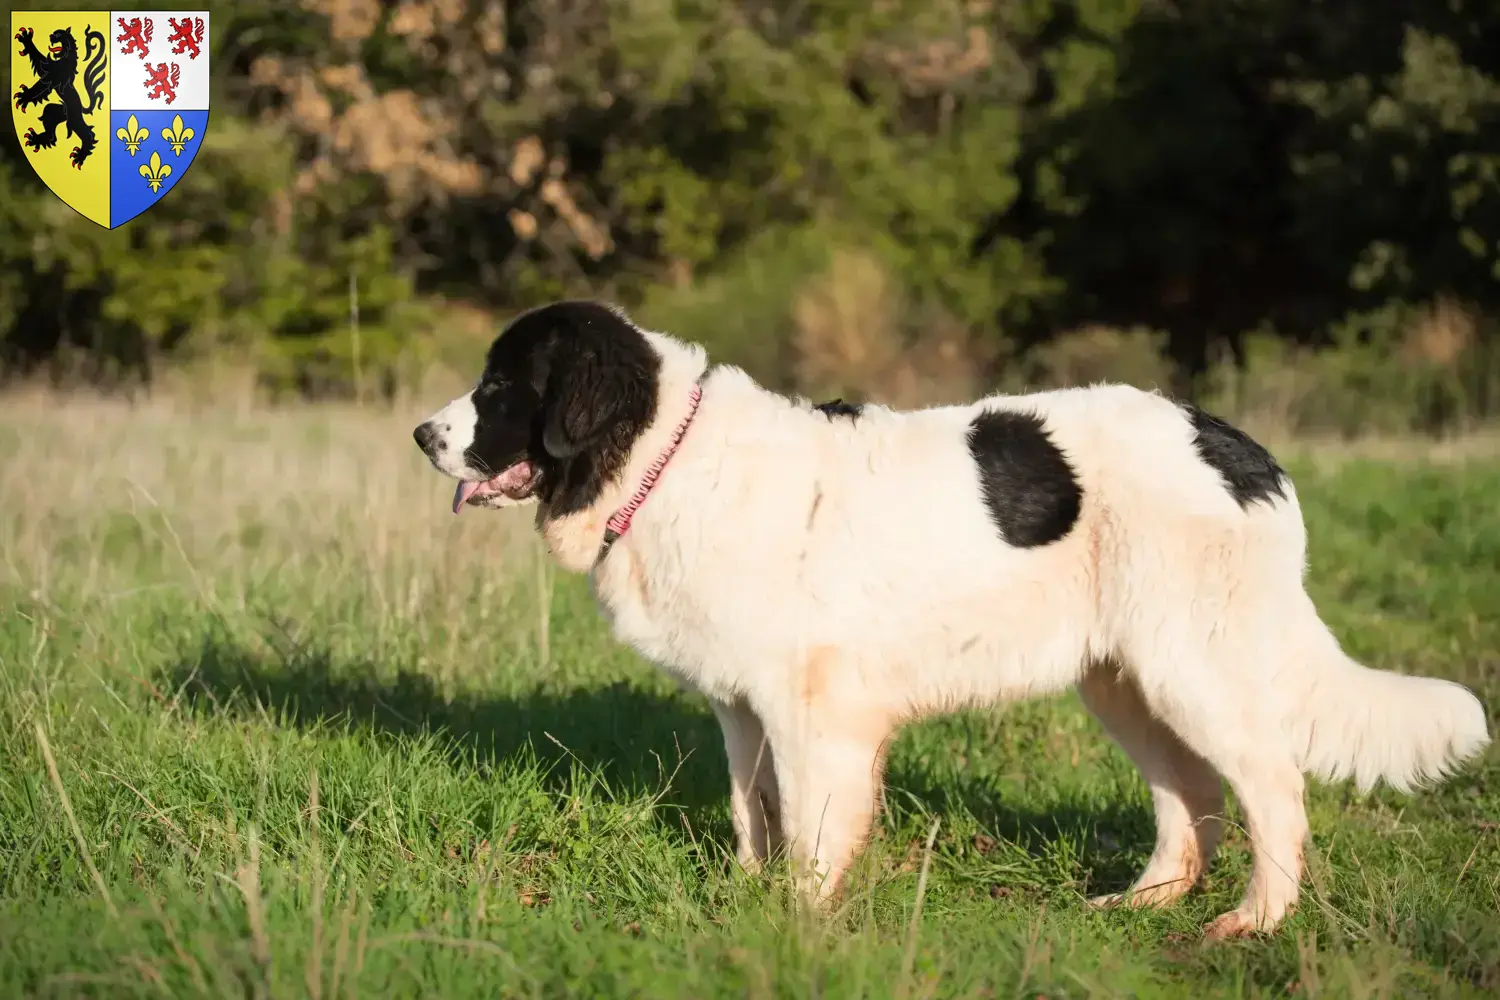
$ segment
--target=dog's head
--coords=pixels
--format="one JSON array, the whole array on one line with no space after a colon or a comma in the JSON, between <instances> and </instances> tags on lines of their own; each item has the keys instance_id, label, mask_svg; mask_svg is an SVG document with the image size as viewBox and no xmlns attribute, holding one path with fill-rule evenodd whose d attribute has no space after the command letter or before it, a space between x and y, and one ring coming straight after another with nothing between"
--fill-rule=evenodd
<instances>
[{"instance_id":1,"label":"dog's head","mask_svg":"<svg viewBox=\"0 0 1500 1000\"><path fill-rule=\"evenodd\" d=\"M559 302L516 317L491 345L483 374L472 391L455 399L415 429L414 439L437 469L459 480L452 506L456 514L466 505L502 508L541 499L556 517L588 507L628 458L632 445L655 417L661 360L644 335L623 313L594 302Z\"/></svg>"}]
</instances>

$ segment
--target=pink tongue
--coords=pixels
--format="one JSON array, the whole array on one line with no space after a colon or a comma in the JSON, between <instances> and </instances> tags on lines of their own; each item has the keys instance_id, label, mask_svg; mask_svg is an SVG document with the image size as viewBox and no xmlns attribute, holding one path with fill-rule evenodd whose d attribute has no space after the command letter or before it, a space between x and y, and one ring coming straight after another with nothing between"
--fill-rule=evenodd
<instances>
[{"instance_id":1,"label":"pink tongue","mask_svg":"<svg viewBox=\"0 0 1500 1000\"><path fill-rule=\"evenodd\" d=\"M482 483L469 481L460 481L457 486L453 501L452 510L455 515L461 512L464 505L481 487Z\"/></svg>"},{"instance_id":2,"label":"pink tongue","mask_svg":"<svg viewBox=\"0 0 1500 1000\"><path fill-rule=\"evenodd\" d=\"M509 467L491 479L483 482L460 481L456 488L453 501L453 513L458 515L469 499L482 491L487 493L500 492L513 497L517 491L524 490L532 478L534 471L530 461L523 461Z\"/></svg>"}]
</instances>

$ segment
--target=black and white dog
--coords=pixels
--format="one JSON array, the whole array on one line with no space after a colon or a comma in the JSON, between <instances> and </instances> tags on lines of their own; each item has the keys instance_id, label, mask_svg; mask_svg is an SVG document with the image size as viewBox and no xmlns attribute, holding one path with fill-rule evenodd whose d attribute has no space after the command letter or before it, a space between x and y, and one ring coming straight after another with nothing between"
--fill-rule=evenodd
<instances>
[{"instance_id":1,"label":"black and white dog","mask_svg":"<svg viewBox=\"0 0 1500 1000\"><path fill-rule=\"evenodd\" d=\"M1304 773L1404 788L1440 777L1489 743L1484 711L1469 690L1450 682L1367 669L1344 655L1303 589L1305 532L1293 484L1267 452L1241 432L1195 408L1129 387L1101 385L907 412L835 402L819 408L766 391L735 367L710 367L702 348L637 328L621 311L590 302L561 302L521 315L494 341L478 385L416 428L415 439L437 469L458 480L453 509L535 503L537 527L562 567L587 574L617 637L707 695L724 730L738 858L752 868L783 844L797 867L800 888L818 903L829 899L873 822L887 741L903 721L964 706L1050 694L1077 685L1087 705L1140 768L1154 795L1156 852L1131 890L1096 903L1165 904L1186 893L1209 863L1219 837L1225 778L1243 806L1253 844L1253 870L1243 903L1208 926L1212 937L1272 929L1297 901L1306 833Z\"/></svg>"}]
</instances>

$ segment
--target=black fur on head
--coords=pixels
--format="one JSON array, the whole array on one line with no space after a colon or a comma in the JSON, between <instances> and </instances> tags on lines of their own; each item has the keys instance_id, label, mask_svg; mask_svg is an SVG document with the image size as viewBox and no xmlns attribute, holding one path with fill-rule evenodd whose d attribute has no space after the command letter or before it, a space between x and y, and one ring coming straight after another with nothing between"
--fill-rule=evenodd
<instances>
[{"instance_id":1,"label":"black fur on head","mask_svg":"<svg viewBox=\"0 0 1500 1000\"><path fill-rule=\"evenodd\" d=\"M622 468L635 442L655 417L661 360L640 331L621 313L605 305L587 301L564 301L537 308L513 320L491 345L483 374L472 396L476 417L474 439L464 455L471 466L496 472L527 458L540 472L537 493L555 517L587 509Z\"/></svg>"}]
</instances>

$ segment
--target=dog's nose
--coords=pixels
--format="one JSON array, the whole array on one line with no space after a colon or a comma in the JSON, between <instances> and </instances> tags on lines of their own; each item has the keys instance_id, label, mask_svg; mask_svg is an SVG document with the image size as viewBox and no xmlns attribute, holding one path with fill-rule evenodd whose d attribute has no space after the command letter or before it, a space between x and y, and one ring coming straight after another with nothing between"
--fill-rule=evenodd
<instances>
[{"instance_id":1,"label":"dog's nose","mask_svg":"<svg viewBox=\"0 0 1500 1000\"><path fill-rule=\"evenodd\" d=\"M414 440L424 453L431 454L438 432L432 421L428 421L416 427L413 434Z\"/></svg>"}]
</instances>

